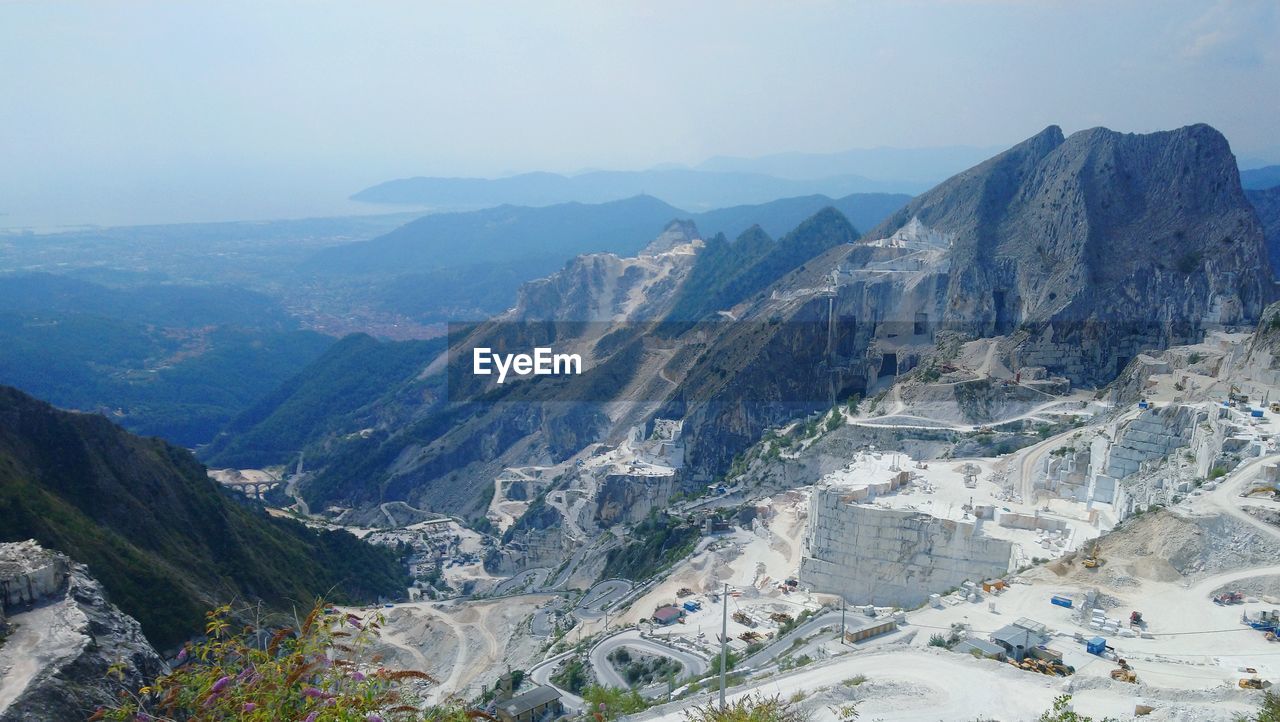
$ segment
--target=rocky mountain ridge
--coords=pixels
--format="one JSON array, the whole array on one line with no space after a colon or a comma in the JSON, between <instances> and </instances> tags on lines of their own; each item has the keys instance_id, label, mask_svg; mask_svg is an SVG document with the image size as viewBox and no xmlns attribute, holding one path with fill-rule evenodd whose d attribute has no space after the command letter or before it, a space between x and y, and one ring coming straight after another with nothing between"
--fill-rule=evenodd
<instances>
[{"instance_id":1,"label":"rocky mountain ridge","mask_svg":"<svg viewBox=\"0 0 1280 722\"><path fill-rule=\"evenodd\" d=\"M594 370L573 383L550 379L467 395L468 405L446 409L437 393L415 412L412 424L386 428L321 476L311 491L320 500L414 499L458 510L460 489L481 498L497 472L508 465L561 463L594 443L612 444L637 424L646 429L654 418L683 419L687 451L683 483L695 487L715 478L766 429L855 395L872 396L935 354L942 337L997 338L996 356L1007 368L1043 367L1078 384L1105 385L1139 352L1194 341L1205 329L1251 325L1275 291L1265 266L1262 228L1243 193L1231 151L1217 130L1201 125L1140 136L1096 128L1067 137L1055 126L938 185L860 239L837 212L823 210L777 243L756 228L731 241L717 237L685 245L669 238L633 260L600 253L577 258L558 274L525 286L516 310L459 337L516 350L536 340L584 351ZM549 390L581 403L548 411ZM424 383L448 364L438 360L419 380ZM676 321L676 326L645 326L655 320ZM534 323L587 324L579 329ZM351 479L376 480L363 489ZM502 401L501 414L484 405Z\"/></svg>"}]
</instances>

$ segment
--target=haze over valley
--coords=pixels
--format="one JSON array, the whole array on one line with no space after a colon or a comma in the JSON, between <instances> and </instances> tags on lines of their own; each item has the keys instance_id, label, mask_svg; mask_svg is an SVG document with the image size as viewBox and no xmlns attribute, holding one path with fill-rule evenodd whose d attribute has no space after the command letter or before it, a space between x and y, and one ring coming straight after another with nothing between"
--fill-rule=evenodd
<instances>
[{"instance_id":1,"label":"haze over valley","mask_svg":"<svg viewBox=\"0 0 1280 722\"><path fill-rule=\"evenodd\" d=\"M17 101L0 115L7 160L0 190L0 722L79 720L841 720L1270 720L1280 709L1280 617L1280 265L1279 12L1271 3L880 3L418 7L244 3L141 7L73 2L0 4L1 91Z\"/></svg>"}]
</instances>

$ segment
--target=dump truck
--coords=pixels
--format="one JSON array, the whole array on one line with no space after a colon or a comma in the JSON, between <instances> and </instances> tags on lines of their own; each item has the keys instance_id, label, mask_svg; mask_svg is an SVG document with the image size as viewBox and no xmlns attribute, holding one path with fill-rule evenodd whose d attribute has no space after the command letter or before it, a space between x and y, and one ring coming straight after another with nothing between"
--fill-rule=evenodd
<instances>
[{"instance_id":1,"label":"dump truck","mask_svg":"<svg viewBox=\"0 0 1280 722\"><path fill-rule=\"evenodd\" d=\"M1214 603L1220 605L1239 604L1244 602L1244 594L1238 591L1226 592L1218 595L1213 598Z\"/></svg>"},{"instance_id":2,"label":"dump truck","mask_svg":"<svg viewBox=\"0 0 1280 722\"><path fill-rule=\"evenodd\" d=\"M1243 689L1263 689L1268 688L1272 685L1270 682L1257 677L1252 677L1248 678L1241 678L1238 683L1239 687Z\"/></svg>"}]
</instances>

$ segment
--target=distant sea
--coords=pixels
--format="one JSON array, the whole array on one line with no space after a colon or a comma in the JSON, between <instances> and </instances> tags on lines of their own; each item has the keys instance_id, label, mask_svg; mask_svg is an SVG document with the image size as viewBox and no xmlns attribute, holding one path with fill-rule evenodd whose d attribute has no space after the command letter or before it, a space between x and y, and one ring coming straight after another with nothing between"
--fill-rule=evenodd
<instances>
[{"instance_id":1,"label":"distant sea","mask_svg":"<svg viewBox=\"0 0 1280 722\"><path fill-rule=\"evenodd\" d=\"M271 204L220 204L204 208L175 207L162 205L154 207L122 206L107 208L77 207L73 206L55 209L0 209L0 234L27 233L42 234L111 227L217 222L252 221L392 214L402 212L430 211L431 209L415 205L376 204L341 199L324 201Z\"/></svg>"}]
</instances>

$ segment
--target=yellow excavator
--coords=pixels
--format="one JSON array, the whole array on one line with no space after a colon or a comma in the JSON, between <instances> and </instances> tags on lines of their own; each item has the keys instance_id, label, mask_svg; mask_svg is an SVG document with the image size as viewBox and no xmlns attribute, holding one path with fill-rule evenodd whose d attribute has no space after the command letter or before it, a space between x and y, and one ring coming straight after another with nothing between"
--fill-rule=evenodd
<instances>
[{"instance_id":1,"label":"yellow excavator","mask_svg":"<svg viewBox=\"0 0 1280 722\"><path fill-rule=\"evenodd\" d=\"M1262 689L1270 687L1271 683L1256 677L1252 677L1250 678L1241 678L1238 683L1240 688L1245 689Z\"/></svg>"},{"instance_id":2,"label":"yellow excavator","mask_svg":"<svg viewBox=\"0 0 1280 722\"><path fill-rule=\"evenodd\" d=\"M1090 546L1082 562L1084 567L1090 569L1095 569L1101 566L1104 562L1102 558L1098 555L1098 544L1096 539Z\"/></svg>"}]
</instances>

